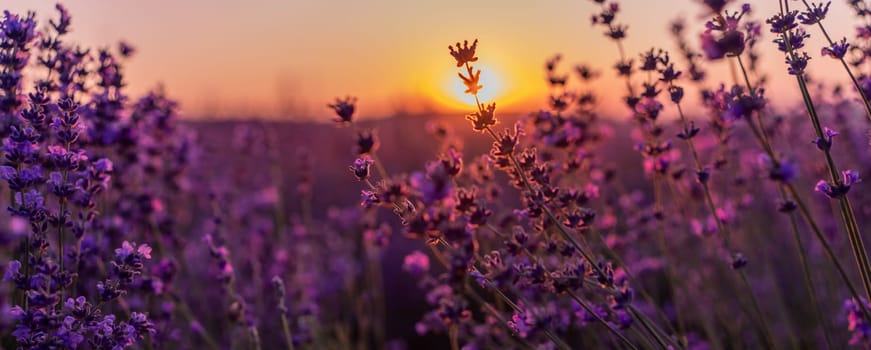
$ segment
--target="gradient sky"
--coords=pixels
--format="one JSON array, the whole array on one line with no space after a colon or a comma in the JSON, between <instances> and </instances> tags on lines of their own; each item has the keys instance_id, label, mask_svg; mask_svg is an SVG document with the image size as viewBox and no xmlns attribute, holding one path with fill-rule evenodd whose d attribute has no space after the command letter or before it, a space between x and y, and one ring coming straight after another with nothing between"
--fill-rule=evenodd
<instances>
[{"instance_id":1,"label":"gradient sky","mask_svg":"<svg viewBox=\"0 0 871 350\"><path fill-rule=\"evenodd\" d=\"M623 91L611 68L617 56L616 47L603 36L601 30L591 28L589 17L598 7L586 0L450 0L428 1L388 0L253 0L123 1L79 0L64 2L73 16L71 40L90 46L108 46L125 39L138 50L125 69L131 93L139 94L162 83L170 95L181 102L183 115L192 118L219 117L324 118L329 114L324 105L336 96L357 95L362 116L387 116L402 112L457 111L472 107L461 99L462 88L446 46L458 40L479 38L479 65L485 72L485 96L497 99L501 111L523 112L545 107L546 95L543 66L545 60L558 52L564 55L564 70L583 61L605 73L597 86L604 112L626 114L618 102ZM698 44L698 32L702 31L701 7L693 0L623 0L619 22L629 23L627 50L631 55L654 46L672 49L674 43L668 33L668 23L678 15L688 19L692 43ZM761 44L772 83L770 91L794 91L795 80L788 76L781 57L767 35ZM833 37L853 36L855 23L844 1L835 1L825 24ZM820 41L811 40L807 48L812 56L810 74L843 83L846 77L833 60L819 56ZM53 1L4 0L3 8L18 12L36 9L42 24L53 11ZM753 18L763 18L776 11L777 1L754 1ZM729 80L728 66L719 64L708 67L718 78ZM779 100L793 101L798 93L787 92L776 96Z\"/></svg>"}]
</instances>

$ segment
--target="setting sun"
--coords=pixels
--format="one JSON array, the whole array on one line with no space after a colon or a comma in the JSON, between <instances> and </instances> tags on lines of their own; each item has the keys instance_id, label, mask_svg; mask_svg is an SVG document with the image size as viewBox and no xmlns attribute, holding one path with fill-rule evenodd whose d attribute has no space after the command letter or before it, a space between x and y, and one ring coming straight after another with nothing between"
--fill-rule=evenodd
<instances>
[{"instance_id":1,"label":"setting sun","mask_svg":"<svg viewBox=\"0 0 871 350\"><path fill-rule=\"evenodd\" d=\"M534 88L543 87L544 81L536 70L526 70L522 68L524 62L517 62L509 55L498 61L483 58L474 64L474 68L481 71L479 84L483 86L478 92L478 96L482 104L496 102L500 111L514 110L521 105L525 106L535 94ZM449 111L470 111L475 109L475 97L465 92L467 88L464 84L462 79L458 77L458 72L467 75L465 68L458 68L453 65L442 65L428 73L436 83L431 85L432 89L426 92L434 102ZM487 48L498 53L502 50Z\"/></svg>"},{"instance_id":2,"label":"setting sun","mask_svg":"<svg viewBox=\"0 0 871 350\"><path fill-rule=\"evenodd\" d=\"M480 66L476 68L481 69L480 84L484 87L477 93L481 103L485 103L495 101L504 91L504 82L495 69L487 66ZM459 103L469 106L475 107L475 97L469 94L465 93L466 88L461 79L452 78L448 90L449 95Z\"/></svg>"},{"instance_id":3,"label":"setting sun","mask_svg":"<svg viewBox=\"0 0 871 350\"><path fill-rule=\"evenodd\" d=\"M450 110L473 110L475 105L475 96L465 93L467 88L457 74L461 73L466 74L464 68L457 68L452 65L444 65L433 72L437 78L438 83L433 85L433 90L428 93L435 102ZM497 102L502 106L510 93L513 79L501 69L495 65L486 63L476 65L475 69L481 71L479 84L484 86L477 92L481 103Z\"/></svg>"}]
</instances>

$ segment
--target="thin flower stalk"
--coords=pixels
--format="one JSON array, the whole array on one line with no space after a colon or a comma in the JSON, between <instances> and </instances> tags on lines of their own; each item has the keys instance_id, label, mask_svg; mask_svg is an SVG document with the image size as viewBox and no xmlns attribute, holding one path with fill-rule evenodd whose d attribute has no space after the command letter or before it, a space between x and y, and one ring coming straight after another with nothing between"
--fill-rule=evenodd
<instances>
[{"instance_id":1,"label":"thin flower stalk","mask_svg":"<svg viewBox=\"0 0 871 350\"><path fill-rule=\"evenodd\" d=\"M477 112L468 118L474 125L477 130L485 132L490 135L494 142L499 142L499 138L491 127L495 122L492 109L484 107L479 98L477 93L481 86L477 83L481 72L476 70L468 63L476 60L458 58L451 46L452 53L458 61L458 66L465 67L468 76L459 75L469 89L465 92L475 97ZM593 268L598 275L604 275L604 271L597 264L593 263L592 257L582 245L572 235L563 225L550 208L545 203L538 203L549 220L557 229L563 238L572 245ZM524 171L512 150L506 154L515 172L523 183L523 187L531 194L538 193ZM674 346L681 347L669 337L665 341L659 335L665 333L645 320L641 320L643 325L656 332L656 340L663 344L669 343ZM647 317L639 313L634 313L635 317ZM477 40L472 47L472 55L474 55L474 47L477 43ZM457 44L458 51L462 48Z\"/></svg>"},{"instance_id":2,"label":"thin flower stalk","mask_svg":"<svg viewBox=\"0 0 871 350\"><path fill-rule=\"evenodd\" d=\"M840 212L863 283L867 297L871 297L871 265L854 212L848 196L844 194L837 196ZM822 127L821 122L811 97L803 74L794 74L798 85L814 131L817 137L822 140L827 137ZM830 152L830 147L820 147L824 154L827 168L831 183L837 186L845 185L841 178L836 164ZM794 60L798 59L798 55L790 44L791 34L788 30L780 34L787 48L786 54L788 59ZM781 15L789 11L788 3L781 1Z\"/></svg>"},{"instance_id":3,"label":"thin flower stalk","mask_svg":"<svg viewBox=\"0 0 871 350\"><path fill-rule=\"evenodd\" d=\"M522 309L503 292L488 282L486 285L490 287L498 298L516 312L522 312ZM554 345L561 349L572 349L568 345L549 330L545 329L544 332L547 337L552 341ZM450 268L450 265L446 259L438 249L436 245L428 244L429 248L437 258L438 261L446 268ZM483 299L473 291L471 289L465 288L462 293L472 296L474 300L483 301ZM451 246L443 240L439 240L438 243L449 248ZM493 310L495 314L499 314L490 305L489 309ZM473 267L473 271L477 271L477 269ZM501 316L497 316L505 322ZM486 306L490 304L482 304ZM450 342L454 342L453 338Z\"/></svg>"},{"instance_id":4,"label":"thin flower stalk","mask_svg":"<svg viewBox=\"0 0 871 350\"><path fill-rule=\"evenodd\" d=\"M846 61L844 55L834 55L840 62L845 71L848 75L854 87L859 94L865 111L866 116L871 122L871 101L868 100L865 91L859 83L853 72ZM821 32L826 39L830 47L835 47L836 43L831 37L822 22L826 15L821 16L823 17L815 20L816 23ZM805 7L810 13L813 9L807 0L801 0ZM828 10L828 4L824 9Z\"/></svg>"},{"instance_id":5,"label":"thin flower stalk","mask_svg":"<svg viewBox=\"0 0 871 350\"><path fill-rule=\"evenodd\" d=\"M789 211L788 215L790 220L793 237L797 246L805 282L806 287L811 298L812 306L819 319L823 319L819 309L819 304L817 294L812 282L810 269L796 221L795 212ZM752 120L747 120L754 134L761 142L770 157L774 155L774 151L770 137L766 131L767 129L764 124L762 119L761 110L755 114L755 119L758 125L754 125ZM735 61L740 67L745 85L751 93L755 92L753 84L751 84L747 70L740 55L737 55ZM781 196L781 200L785 203L790 203L789 199L782 185L777 187ZM822 328L827 345L832 348L831 336L827 327Z\"/></svg>"},{"instance_id":6,"label":"thin flower stalk","mask_svg":"<svg viewBox=\"0 0 871 350\"><path fill-rule=\"evenodd\" d=\"M790 211L788 214L791 228L798 252L802 269L805 285L811 299L812 308L816 318L821 320L821 330L824 336L826 343L828 349L834 349L834 344L830 332L830 328L820 309L819 301L812 277L807 255L805 245L802 240L801 234L798 227L797 219L794 212ZM779 190L782 199L785 203L789 200L784 189L780 186Z\"/></svg>"},{"instance_id":7,"label":"thin flower stalk","mask_svg":"<svg viewBox=\"0 0 871 350\"><path fill-rule=\"evenodd\" d=\"M790 195L796 203L806 223L811 226L812 230L817 238L823 246L825 252L837 269L842 280L850 291L854 298L859 298L857 291L851 280L846 273L837 256L816 221L792 183L786 182L780 185L782 188L786 188ZM748 124L756 141L766 154L772 161L774 167L780 167L782 163L764 133L759 126L751 120ZM748 75L740 56L736 56L736 60L741 68L744 78L745 83L750 91L754 91ZM860 303L861 307L865 308L867 317L871 317L871 315L865 305ZM761 126L761 116L757 111L756 118Z\"/></svg>"},{"instance_id":8,"label":"thin flower stalk","mask_svg":"<svg viewBox=\"0 0 871 350\"><path fill-rule=\"evenodd\" d=\"M693 141L693 136L689 135L695 128L688 121L681 107L680 102L674 101L684 128L686 134L683 138L687 143L697 170L699 174L706 173L700 176L699 181L703 190L704 199L710 213L716 217L717 212L708 183L707 172L703 167ZM761 322L763 332L763 336L769 346L774 347L773 337L770 332L770 329L759 305L750 283L743 268L739 272L741 280L749 294L756 318ZM731 252L733 251L730 241L730 233L727 226L719 218L715 218L717 229L720 234L723 238L726 249ZM670 82L669 89L674 89L674 84Z\"/></svg>"}]
</instances>

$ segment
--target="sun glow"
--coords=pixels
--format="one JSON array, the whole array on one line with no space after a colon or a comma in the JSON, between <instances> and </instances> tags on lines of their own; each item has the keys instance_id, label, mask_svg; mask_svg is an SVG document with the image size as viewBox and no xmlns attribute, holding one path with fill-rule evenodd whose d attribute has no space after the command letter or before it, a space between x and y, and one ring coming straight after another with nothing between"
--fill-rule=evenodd
<instances>
[{"instance_id":1,"label":"sun glow","mask_svg":"<svg viewBox=\"0 0 871 350\"><path fill-rule=\"evenodd\" d=\"M482 52L478 53L479 60L472 64L475 71L481 70L479 84L483 87L478 91L479 103L486 105L496 102L497 114L526 112L535 108L536 104L541 102L540 90L546 89L538 62L529 62L516 59L517 55L510 51L500 50L498 45L486 46L488 56ZM458 74L468 75L465 67L456 67L456 61L440 50L434 54L425 52L414 60L419 74L415 76L415 83L421 95L426 96L446 115L464 115L476 111L474 96L466 93L466 87Z\"/></svg>"},{"instance_id":2,"label":"sun glow","mask_svg":"<svg viewBox=\"0 0 871 350\"><path fill-rule=\"evenodd\" d=\"M466 87L457 75L461 71L465 74L465 69L458 68L442 75L443 80L440 91L436 93L436 99L443 105L452 109L465 110L474 110L476 101L474 96L466 93ZM475 70L481 69L480 83L483 87L478 93L479 103L486 104L496 102L500 105L505 102L499 99L505 98L507 82L504 75L500 75L499 70L492 66L487 65L475 64Z\"/></svg>"},{"instance_id":3,"label":"sun glow","mask_svg":"<svg viewBox=\"0 0 871 350\"><path fill-rule=\"evenodd\" d=\"M478 93L478 98L481 103L488 103L493 102L496 98L500 96L504 89L504 84L494 69L490 67L483 66L475 68L481 70L480 84L484 87ZM450 94L459 101L469 106L474 107L476 102L475 98L472 94L465 93L466 87L458 76L454 76L450 88Z\"/></svg>"}]
</instances>

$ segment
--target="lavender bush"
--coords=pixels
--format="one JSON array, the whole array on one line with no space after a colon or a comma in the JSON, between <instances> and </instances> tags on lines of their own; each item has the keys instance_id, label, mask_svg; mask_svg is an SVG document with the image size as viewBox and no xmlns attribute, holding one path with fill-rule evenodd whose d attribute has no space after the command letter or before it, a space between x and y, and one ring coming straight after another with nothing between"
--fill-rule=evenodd
<instances>
[{"instance_id":1,"label":"lavender bush","mask_svg":"<svg viewBox=\"0 0 871 350\"><path fill-rule=\"evenodd\" d=\"M626 52L630 26L621 22L619 3L593 0L591 25L614 43L614 72L600 72L582 64L567 68L560 55L547 59L545 69L550 96L544 108L519 117L497 115L497 101L483 101L478 55L487 55L486 42L464 40L449 46L444 65L455 64L461 81L476 102L463 124L432 118L427 121L358 121L358 100L348 95L328 104L338 128L248 121L227 126L178 121L175 103L159 89L135 99L126 93L122 64L136 53L127 43L104 49L87 49L66 41L73 22L63 5L48 23L37 24L34 14L4 13L0 26L0 137L2 141L0 239L4 277L0 293L2 349L295 349L300 348L603 349L871 348L871 263L864 242L871 220L871 198L859 175L871 172L869 145L871 25L861 25L853 39L831 37L825 26L830 4L780 0L780 12L757 15L751 6L724 1L698 1L707 23L697 29L678 19L671 24L676 53L653 47L637 54ZM598 79L618 79L624 86L625 122L599 115ZM791 108L773 109L765 75L793 75L803 102ZM809 74L814 60L834 59L843 67L843 86L815 85ZM732 82L712 82L707 71L715 60L733 67ZM761 72L758 63L763 56L784 62L782 71ZM845 2L865 24L871 11L863 1ZM317 147L284 136L321 133ZM819 49L805 44L809 36L822 35L828 45ZM702 109L688 108L690 99L699 99Z\"/></svg>"}]
</instances>

